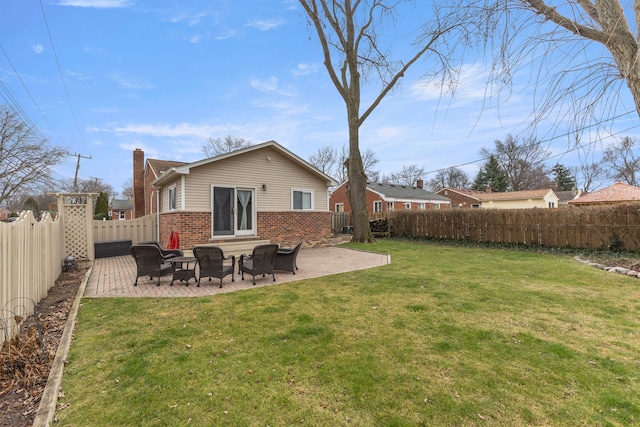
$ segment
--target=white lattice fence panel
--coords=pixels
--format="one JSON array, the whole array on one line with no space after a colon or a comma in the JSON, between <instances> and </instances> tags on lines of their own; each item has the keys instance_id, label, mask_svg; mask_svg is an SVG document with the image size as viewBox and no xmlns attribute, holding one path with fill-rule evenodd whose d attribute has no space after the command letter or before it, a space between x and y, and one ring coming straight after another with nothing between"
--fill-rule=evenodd
<instances>
[{"instance_id":1,"label":"white lattice fence panel","mask_svg":"<svg viewBox=\"0 0 640 427\"><path fill-rule=\"evenodd\" d=\"M87 213L87 205L64 205L64 223L65 245L65 254L73 256L77 259L84 259L89 258L88 249L87 221L86 217Z\"/></svg>"}]
</instances>

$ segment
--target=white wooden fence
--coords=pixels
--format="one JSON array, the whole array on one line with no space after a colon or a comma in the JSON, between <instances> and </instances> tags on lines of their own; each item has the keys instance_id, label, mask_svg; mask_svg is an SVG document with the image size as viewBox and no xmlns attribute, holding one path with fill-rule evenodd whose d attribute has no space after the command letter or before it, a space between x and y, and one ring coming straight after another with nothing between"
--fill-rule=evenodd
<instances>
[{"instance_id":1,"label":"white wooden fence","mask_svg":"<svg viewBox=\"0 0 640 427\"><path fill-rule=\"evenodd\" d=\"M156 234L157 219L156 215L147 215L147 216L131 220L113 221L103 221L93 220L93 239L95 243L119 240L131 240L133 245L139 241L156 240Z\"/></svg>"},{"instance_id":2,"label":"white wooden fence","mask_svg":"<svg viewBox=\"0 0 640 427\"><path fill-rule=\"evenodd\" d=\"M64 250L63 223L61 219L53 220L47 213L41 221L36 220L31 211L24 211L14 223L0 223L0 346L6 340L12 338L18 331L18 326L16 322L20 317L25 318L33 313L35 304L45 297L62 270L62 261L65 257Z\"/></svg>"}]
</instances>

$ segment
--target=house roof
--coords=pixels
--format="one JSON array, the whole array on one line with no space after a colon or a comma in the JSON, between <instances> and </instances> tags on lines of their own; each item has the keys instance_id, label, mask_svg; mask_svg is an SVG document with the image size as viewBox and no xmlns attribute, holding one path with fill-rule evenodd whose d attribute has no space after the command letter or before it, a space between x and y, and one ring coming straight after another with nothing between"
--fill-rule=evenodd
<instances>
[{"instance_id":1,"label":"house roof","mask_svg":"<svg viewBox=\"0 0 640 427\"><path fill-rule=\"evenodd\" d=\"M581 190L571 190L569 191L557 191L555 192L559 199L559 203L561 204L565 204L572 200L581 196L582 192Z\"/></svg>"},{"instance_id":2,"label":"house roof","mask_svg":"<svg viewBox=\"0 0 640 427\"><path fill-rule=\"evenodd\" d=\"M511 201L518 200L541 199L545 197L549 192L556 193L549 189L541 189L537 190L516 191L506 192L491 192L487 193L483 192L479 192L477 197L482 202Z\"/></svg>"},{"instance_id":3,"label":"house roof","mask_svg":"<svg viewBox=\"0 0 640 427\"><path fill-rule=\"evenodd\" d=\"M472 198L478 201L479 201L479 195L484 194L485 194L485 192L476 190L468 189L454 188L446 187L439 190L438 190L437 194L443 195L441 194L449 191L457 193L464 196Z\"/></svg>"},{"instance_id":4,"label":"house roof","mask_svg":"<svg viewBox=\"0 0 640 427\"><path fill-rule=\"evenodd\" d=\"M133 201L129 199L113 199L111 203L112 209L113 210L132 210L133 208Z\"/></svg>"},{"instance_id":5,"label":"house roof","mask_svg":"<svg viewBox=\"0 0 640 427\"><path fill-rule=\"evenodd\" d=\"M640 201L640 188L620 182L616 182L616 183L606 188L583 195L576 199L569 201L569 204L575 205L584 204L599 204L616 203L636 201Z\"/></svg>"},{"instance_id":6,"label":"house roof","mask_svg":"<svg viewBox=\"0 0 640 427\"><path fill-rule=\"evenodd\" d=\"M191 163L184 163L170 167L152 183L155 186L159 186L172 179L177 175L184 175L190 173L190 169L220 161L229 158L268 147L278 150L305 169L314 174L320 177L327 182L327 186L332 186L337 185L336 181L328 175L322 172L309 163L274 141L270 141L254 145L228 153L221 154L216 156Z\"/></svg>"},{"instance_id":7,"label":"house roof","mask_svg":"<svg viewBox=\"0 0 640 427\"><path fill-rule=\"evenodd\" d=\"M415 201L441 203L450 203L450 199L445 197L414 186L401 185L385 183L367 183L367 188L381 195L386 201Z\"/></svg>"},{"instance_id":8,"label":"house roof","mask_svg":"<svg viewBox=\"0 0 640 427\"><path fill-rule=\"evenodd\" d=\"M185 162L171 161L167 160L151 159L147 159L147 164L150 168L156 178L160 177L163 174L168 170L174 167L178 167L188 164Z\"/></svg>"}]
</instances>

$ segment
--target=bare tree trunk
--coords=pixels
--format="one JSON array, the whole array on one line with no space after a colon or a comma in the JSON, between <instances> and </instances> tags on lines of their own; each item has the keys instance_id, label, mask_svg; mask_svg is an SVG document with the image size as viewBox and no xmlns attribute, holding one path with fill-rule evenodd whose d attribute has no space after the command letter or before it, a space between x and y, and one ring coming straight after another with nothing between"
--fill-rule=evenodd
<instances>
[{"instance_id":1,"label":"bare tree trunk","mask_svg":"<svg viewBox=\"0 0 640 427\"><path fill-rule=\"evenodd\" d=\"M356 242L371 243L375 241L369 225L368 212L368 208L366 202L366 193L367 177L365 173L359 147L359 115L357 111L353 112L352 109L348 109L349 123L349 155L347 171L349 182L347 192L352 211L353 231L352 242Z\"/></svg>"}]
</instances>

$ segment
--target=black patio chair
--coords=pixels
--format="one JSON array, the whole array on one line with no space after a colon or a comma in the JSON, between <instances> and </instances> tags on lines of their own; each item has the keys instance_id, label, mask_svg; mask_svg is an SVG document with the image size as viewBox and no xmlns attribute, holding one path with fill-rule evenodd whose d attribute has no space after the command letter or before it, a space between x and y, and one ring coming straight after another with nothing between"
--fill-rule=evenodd
<instances>
[{"instance_id":1,"label":"black patio chair","mask_svg":"<svg viewBox=\"0 0 640 427\"><path fill-rule=\"evenodd\" d=\"M242 280L244 280L244 271L252 275L253 285L255 285L255 276L261 274L264 276L266 274L271 274L275 282L274 266L274 262L278 248L277 244L256 245L251 255L246 254L240 255L239 265L239 269L241 273Z\"/></svg>"},{"instance_id":2,"label":"black patio chair","mask_svg":"<svg viewBox=\"0 0 640 427\"><path fill-rule=\"evenodd\" d=\"M132 245L130 249L130 254L135 258L137 269L134 286L137 286L139 277L148 276L152 281L154 277L158 277L158 287L160 284L160 277L164 275L173 274L173 266L169 263L166 262L159 248L153 245Z\"/></svg>"},{"instance_id":3,"label":"black patio chair","mask_svg":"<svg viewBox=\"0 0 640 427\"><path fill-rule=\"evenodd\" d=\"M291 271L295 276L295 270L299 270L296 262L298 253L302 245L303 241L301 241L293 248L279 248L276 255L274 263L274 270L278 270Z\"/></svg>"},{"instance_id":4,"label":"black patio chair","mask_svg":"<svg viewBox=\"0 0 640 427\"><path fill-rule=\"evenodd\" d=\"M155 246L160 250L162 255L165 260L175 257L179 257L184 256L183 250L177 249L166 249L162 248L162 247L158 241L144 241L136 243L139 245L151 245Z\"/></svg>"},{"instance_id":5,"label":"black patio chair","mask_svg":"<svg viewBox=\"0 0 640 427\"><path fill-rule=\"evenodd\" d=\"M222 282L224 277L230 274L232 275L232 282L234 281L235 259L234 255L227 256L225 257L222 249L217 246L196 246L193 250L194 257L196 258L199 266L198 288L200 285L200 281L202 277L208 277L210 282L213 277L221 279L219 287L222 288ZM226 260L231 260L231 265L225 264Z\"/></svg>"}]
</instances>

